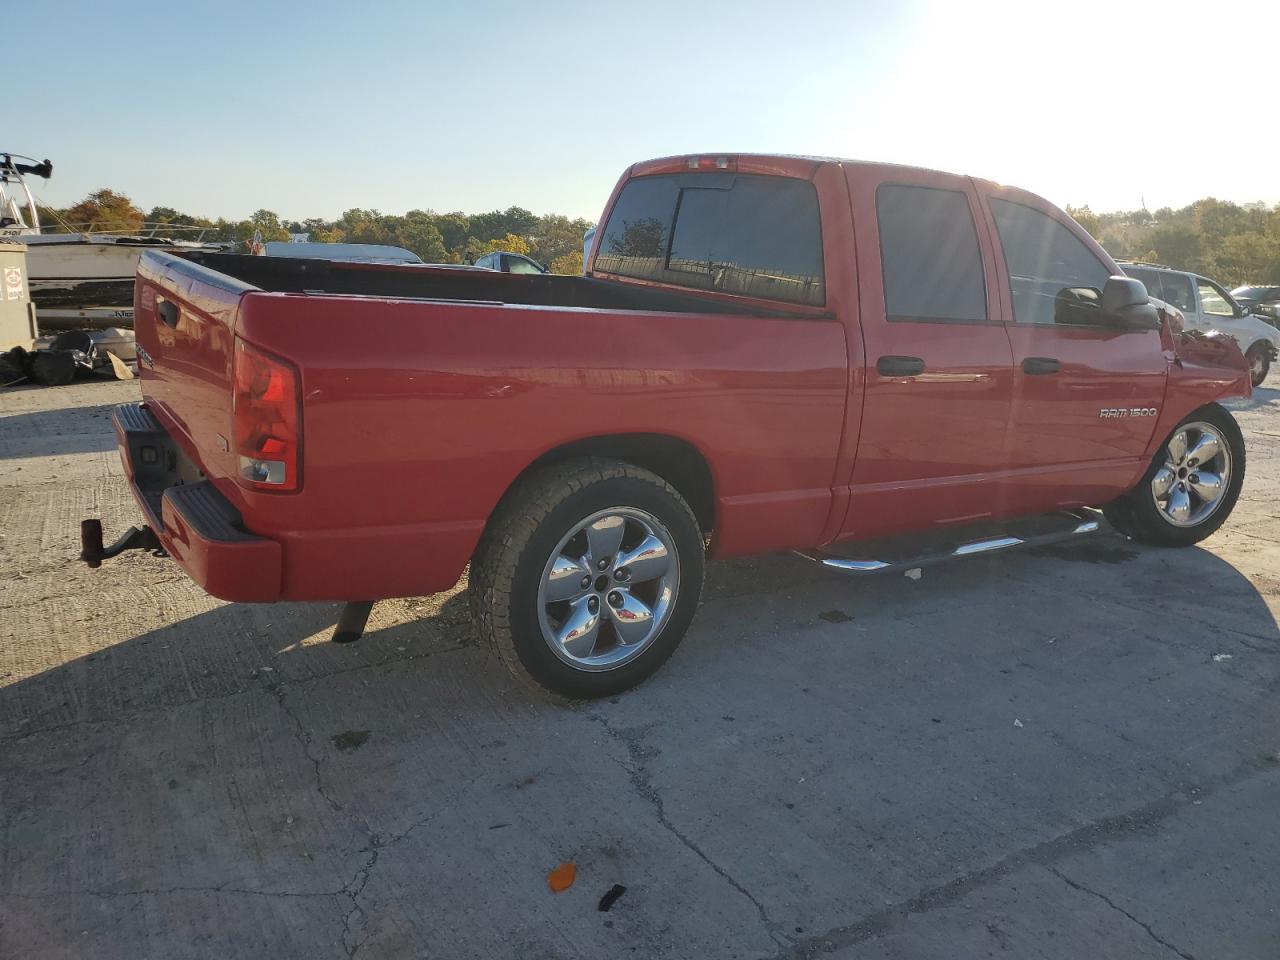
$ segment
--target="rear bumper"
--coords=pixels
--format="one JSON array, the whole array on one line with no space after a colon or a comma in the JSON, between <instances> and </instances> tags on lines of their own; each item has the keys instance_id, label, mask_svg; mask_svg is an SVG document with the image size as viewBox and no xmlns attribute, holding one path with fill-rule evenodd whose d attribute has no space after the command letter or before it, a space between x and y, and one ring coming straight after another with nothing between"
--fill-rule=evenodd
<instances>
[{"instance_id":1,"label":"rear bumper","mask_svg":"<svg viewBox=\"0 0 1280 960\"><path fill-rule=\"evenodd\" d=\"M281 599L282 549L279 542L247 532L237 509L207 480L202 480L183 462L186 458L143 403L118 406L112 416L124 469L134 496L165 550L199 586L217 598L241 602L269 602Z\"/></svg>"}]
</instances>

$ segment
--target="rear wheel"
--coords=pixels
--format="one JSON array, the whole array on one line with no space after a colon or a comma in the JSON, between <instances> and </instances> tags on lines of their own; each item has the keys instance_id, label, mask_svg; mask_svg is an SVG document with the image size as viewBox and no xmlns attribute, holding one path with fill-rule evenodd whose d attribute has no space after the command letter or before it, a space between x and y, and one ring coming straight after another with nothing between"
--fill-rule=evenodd
<instances>
[{"instance_id":1,"label":"rear wheel","mask_svg":"<svg viewBox=\"0 0 1280 960\"><path fill-rule=\"evenodd\" d=\"M581 459L545 467L522 481L495 511L472 565L470 592L473 615L481 632L516 675L569 698L597 698L627 689L649 676L669 657L683 637L697 607L703 579L703 537L690 507L676 490L656 475L628 464L600 459Z\"/></svg>"},{"instance_id":2,"label":"rear wheel","mask_svg":"<svg viewBox=\"0 0 1280 960\"><path fill-rule=\"evenodd\" d=\"M1213 403L1194 412L1173 430L1136 488L1103 509L1114 528L1136 540L1160 546L1188 546L1207 538L1224 523L1234 507L1242 485L1245 466L1244 440L1233 417L1222 407Z\"/></svg>"},{"instance_id":3,"label":"rear wheel","mask_svg":"<svg viewBox=\"0 0 1280 960\"><path fill-rule=\"evenodd\" d=\"M1271 350L1269 344L1258 343L1252 346L1246 354L1246 358L1248 362L1251 382L1254 387L1260 386L1265 380L1268 375L1271 362Z\"/></svg>"}]
</instances>

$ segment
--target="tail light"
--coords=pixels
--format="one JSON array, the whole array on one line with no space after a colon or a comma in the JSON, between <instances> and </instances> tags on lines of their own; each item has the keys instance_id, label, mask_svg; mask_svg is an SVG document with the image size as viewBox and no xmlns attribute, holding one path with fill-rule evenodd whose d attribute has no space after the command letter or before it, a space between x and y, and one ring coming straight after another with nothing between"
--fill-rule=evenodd
<instances>
[{"instance_id":1,"label":"tail light","mask_svg":"<svg viewBox=\"0 0 1280 960\"><path fill-rule=\"evenodd\" d=\"M299 376L294 366L236 338L235 343L233 407L234 428L233 434L240 481L247 486L278 491L294 491L300 488L300 448Z\"/></svg>"}]
</instances>

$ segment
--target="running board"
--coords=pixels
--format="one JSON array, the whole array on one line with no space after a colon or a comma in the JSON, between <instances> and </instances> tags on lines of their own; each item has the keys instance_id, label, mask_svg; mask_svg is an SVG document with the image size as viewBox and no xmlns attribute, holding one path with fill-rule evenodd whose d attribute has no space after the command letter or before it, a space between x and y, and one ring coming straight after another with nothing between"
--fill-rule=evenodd
<instances>
[{"instance_id":1,"label":"running board","mask_svg":"<svg viewBox=\"0 0 1280 960\"><path fill-rule=\"evenodd\" d=\"M816 551L808 552L794 551L797 555L830 568L853 574L867 574L894 571L908 571L960 558L997 552L1017 547L1042 546L1096 533L1101 527L1100 514L1082 510L1059 515L1062 519L1074 522L1068 527L1045 533L1021 536L1006 535L967 542L950 549L896 560L863 559L847 558Z\"/></svg>"}]
</instances>

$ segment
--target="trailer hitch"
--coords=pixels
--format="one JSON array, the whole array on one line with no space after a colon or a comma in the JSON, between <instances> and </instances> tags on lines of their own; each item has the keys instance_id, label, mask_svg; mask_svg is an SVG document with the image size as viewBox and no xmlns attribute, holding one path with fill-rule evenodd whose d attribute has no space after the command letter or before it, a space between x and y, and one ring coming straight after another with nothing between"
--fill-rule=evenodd
<instances>
[{"instance_id":1,"label":"trailer hitch","mask_svg":"<svg viewBox=\"0 0 1280 960\"><path fill-rule=\"evenodd\" d=\"M144 526L140 529L132 526L112 544L104 548L102 523L99 519L86 519L81 522L81 543L82 547L80 558L92 568L99 568L103 560L114 557L127 550L134 549L150 550L157 555L164 556L164 551L154 531L148 526Z\"/></svg>"}]
</instances>

